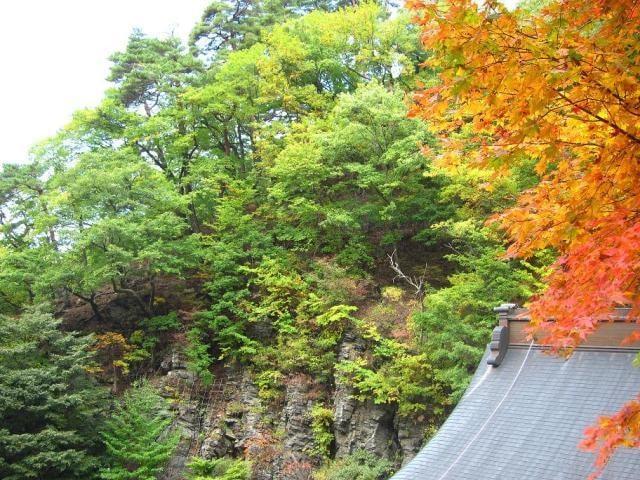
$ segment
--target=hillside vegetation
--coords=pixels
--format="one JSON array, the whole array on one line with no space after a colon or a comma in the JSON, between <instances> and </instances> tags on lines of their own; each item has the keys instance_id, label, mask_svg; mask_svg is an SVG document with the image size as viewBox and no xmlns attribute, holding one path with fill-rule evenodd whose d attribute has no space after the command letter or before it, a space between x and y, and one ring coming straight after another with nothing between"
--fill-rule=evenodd
<instances>
[{"instance_id":1,"label":"hillside vegetation","mask_svg":"<svg viewBox=\"0 0 640 480\"><path fill-rule=\"evenodd\" d=\"M461 396L483 352L495 320L491 309L502 301L524 302L539 287L538 279L554 255L544 250L524 260L506 259L503 234L486 219L514 204L519 193L539 182L534 159L525 155L498 179L488 165L471 162L460 168L446 168L434 161L444 152L442 140L430 133L430 112L408 117L413 91L438 85L438 68L422 67L432 53L421 46L419 27L411 22L412 12L380 2L234 0L212 2L194 28L189 43L133 32L125 50L111 55L110 87L97 107L79 111L57 135L33 147L29 164L3 165L0 182L0 477L7 479L160 479L181 438L174 425L181 400L157 388L162 360L173 353L185 359L187 371L203 389L226 377L229 367L247 373L256 387L262 439L221 458L190 452L189 469L177 473L194 479L313 478L326 480L387 478L406 458L383 458L360 449L344 454L336 440L333 392L340 386L350 389L357 401L392 411L396 422L418 422L423 440L434 432ZM265 477L262 452L285 441L290 431L277 420L295 382L308 382L308 428L313 440L294 460ZM463 122L449 135L471 154L480 146ZM349 358L342 354L347 339L359 346Z\"/></svg>"}]
</instances>

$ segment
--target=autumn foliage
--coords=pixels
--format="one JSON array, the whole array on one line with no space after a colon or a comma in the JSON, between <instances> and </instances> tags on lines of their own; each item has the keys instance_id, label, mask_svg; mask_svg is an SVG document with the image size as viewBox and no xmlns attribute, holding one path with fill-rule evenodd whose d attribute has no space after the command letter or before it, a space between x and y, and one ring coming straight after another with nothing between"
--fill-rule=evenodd
<instances>
[{"instance_id":1,"label":"autumn foliage","mask_svg":"<svg viewBox=\"0 0 640 480\"><path fill-rule=\"evenodd\" d=\"M599 455L596 461L596 465L600 471L590 477L595 478L599 472L605 467L608 460L614 452L617 447L622 446L640 448L640 396L636 399L625 404L616 414L609 416L604 416L598 419L597 425L590 427L585 430L585 438L581 445L587 449L593 450L598 449Z\"/></svg>"},{"instance_id":2,"label":"autumn foliage","mask_svg":"<svg viewBox=\"0 0 640 480\"><path fill-rule=\"evenodd\" d=\"M548 289L531 302L532 332L556 350L570 351L593 332L597 323L610 317L613 306L631 306L629 321L636 321L640 312L640 79L639 3L631 0L563 0L509 11L496 1L451 0L446 2L412 0L407 3L415 11L424 46L431 54L425 65L439 72L439 83L416 92L413 116L426 118L444 142L439 162L446 167L469 165L494 169L498 177L534 159L539 182L520 196L515 206L494 218L513 240L507 254L526 258L547 247L559 253L548 279ZM589 429L583 447L599 450L598 465L603 468L616 446L638 446L640 402L633 400L614 416L601 419L596 427Z\"/></svg>"}]
</instances>

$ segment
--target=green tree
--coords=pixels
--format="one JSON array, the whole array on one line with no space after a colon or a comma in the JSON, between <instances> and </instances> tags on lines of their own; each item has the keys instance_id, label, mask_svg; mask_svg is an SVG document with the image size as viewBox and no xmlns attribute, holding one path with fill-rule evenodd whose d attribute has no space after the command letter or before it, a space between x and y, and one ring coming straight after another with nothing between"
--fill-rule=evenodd
<instances>
[{"instance_id":1,"label":"green tree","mask_svg":"<svg viewBox=\"0 0 640 480\"><path fill-rule=\"evenodd\" d=\"M95 298L108 286L113 293L130 297L146 317L153 317L157 281L161 275L181 276L189 267L197 263L197 236L189 235L189 226L181 214L185 209L185 202L175 191L167 179L128 150L115 151L101 150L83 154L74 166L50 179L49 199L57 219L56 225L60 240L66 247L56 253L49 266L42 274L38 283L40 291L43 295L55 287L81 298L92 306L97 317L102 318Z\"/></svg>"},{"instance_id":2,"label":"green tree","mask_svg":"<svg viewBox=\"0 0 640 480\"><path fill-rule=\"evenodd\" d=\"M105 423L105 427L100 433L106 448L107 466L100 471L100 476L105 480L156 480L172 454L180 439L178 432L168 430L174 418L168 409L167 403L148 383L134 388L125 394L123 400L116 405L116 410Z\"/></svg>"},{"instance_id":3,"label":"green tree","mask_svg":"<svg viewBox=\"0 0 640 480\"><path fill-rule=\"evenodd\" d=\"M93 366L89 348L91 339L60 331L60 323L41 307L28 310L17 318L0 315L0 477L7 480L16 480L53 478L64 480L92 478L98 464L99 442L96 436L104 400L102 394L86 371Z\"/></svg>"},{"instance_id":4,"label":"green tree","mask_svg":"<svg viewBox=\"0 0 640 480\"><path fill-rule=\"evenodd\" d=\"M429 166L429 161L420 151L420 145L433 143L421 124L407 118L401 90L389 91L376 81L352 93L341 95L328 117L321 120L311 119L300 124L289 136L267 172L273 177L264 214L275 217L274 230L279 240L303 250L337 254L337 261L353 269L366 269L371 265L375 248L386 247L389 251L397 241L421 235L432 224L445 218L449 212L446 206L437 204L437 196L442 183L437 177L426 177L422 174Z\"/></svg>"},{"instance_id":5,"label":"green tree","mask_svg":"<svg viewBox=\"0 0 640 480\"><path fill-rule=\"evenodd\" d=\"M38 276L46 266L52 254L57 250L59 241L56 231L55 219L47 200L48 182L42 177L51 171L41 162L22 165L4 164L0 173L0 312L17 313L22 305L36 301Z\"/></svg>"},{"instance_id":6,"label":"green tree","mask_svg":"<svg viewBox=\"0 0 640 480\"><path fill-rule=\"evenodd\" d=\"M259 41L263 31L289 18L306 14L315 9L334 10L342 6L353 5L354 1L346 0L338 1L330 0L217 0L209 4L205 9L200 20L193 29L190 36L189 43L200 55L210 60L219 59L225 52L248 48Z\"/></svg>"},{"instance_id":7,"label":"green tree","mask_svg":"<svg viewBox=\"0 0 640 480\"><path fill-rule=\"evenodd\" d=\"M429 293L425 299L425 311L414 314L413 321L414 333L422 350L436 370L436 378L451 390L454 403L461 397L483 353L495 323L494 307L507 299L514 302L525 302L540 286L539 279L545 264L550 263L550 255L545 253L527 262L505 259L504 239L494 227L486 224L486 219L512 202L518 192L530 186L536 180L530 168L515 169L491 189L485 188L491 174L488 170L468 168L467 169L438 172L447 178L447 183L439 192L439 202L453 207L449 218L430 227L431 234L444 248L441 254L450 262L452 270L444 287Z\"/></svg>"},{"instance_id":8,"label":"green tree","mask_svg":"<svg viewBox=\"0 0 640 480\"><path fill-rule=\"evenodd\" d=\"M172 37L165 39L158 39L145 36L141 31L135 30L131 35L125 51L115 53L110 57L112 64L109 80L115 82L117 95L125 107L143 107L145 113L148 117L167 104L173 93L183 87L189 76L195 73L199 68L199 63L183 48L179 39Z\"/></svg>"}]
</instances>

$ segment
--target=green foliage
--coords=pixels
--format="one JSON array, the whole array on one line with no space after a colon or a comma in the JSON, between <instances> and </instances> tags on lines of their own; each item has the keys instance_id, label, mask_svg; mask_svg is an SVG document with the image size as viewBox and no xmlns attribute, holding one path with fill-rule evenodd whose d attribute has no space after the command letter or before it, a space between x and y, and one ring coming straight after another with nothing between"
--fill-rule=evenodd
<instances>
[{"instance_id":1,"label":"green foliage","mask_svg":"<svg viewBox=\"0 0 640 480\"><path fill-rule=\"evenodd\" d=\"M511 202L516 192L529 186L534 180L531 169L522 168L495 185L495 189L490 192L482 189L489 172L469 169L463 172L447 173L449 183L440 193L442 200L456 206L455 214L449 219L432 226L433 238L446 238L450 251L444 256L458 268L449 277L449 285L427 295L425 299L426 310L415 314L413 320L415 334L422 350L435 368L436 378L451 391L452 401L457 401L462 395L477 364L483 353L495 321L494 307L505 300L523 303L540 285L539 280L543 265L551 263L549 258L540 257L534 260L535 264L503 259L505 251L500 234L484 224L484 219L493 212L503 208Z\"/></svg>"},{"instance_id":2,"label":"green foliage","mask_svg":"<svg viewBox=\"0 0 640 480\"><path fill-rule=\"evenodd\" d=\"M62 291L82 299L91 305L97 318L101 318L95 299L101 289L110 284L114 292L131 297L145 316L153 316L155 284L160 275L179 275L196 263L198 236L185 236L189 225L180 217L186 206L164 177L140 159L130 150L124 149L116 153L102 149L82 154L67 170L45 178L50 172L43 169L40 182L42 209L32 214L33 230L24 244L7 243L0 259L6 266L5 299L17 306L16 294L30 300L50 299L53 291ZM25 275L20 282L16 268L33 269L36 252L44 262L37 276ZM131 285L133 281L147 285L151 292L145 299ZM7 181L15 172L9 168L4 176Z\"/></svg>"},{"instance_id":3,"label":"green foliage","mask_svg":"<svg viewBox=\"0 0 640 480\"><path fill-rule=\"evenodd\" d=\"M324 10L332 10L352 4L348 0L295 0L291 1L271 0L218 0L210 3L203 13L201 19L192 30L189 41L190 45L195 48L198 54L212 61L220 61L225 58L225 53L248 48L258 42L262 33L283 19L304 15L315 9Z\"/></svg>"},{"instance_id":4,"label":"green foliage","mask_svg":"<svg viewBox=\"0 0 640 480\"><path fill-rule=\"evenodd\" d=\"M139 322L140 329L134 331L129 338L129 342L137 347L125 357L127 361L141 361L152 358L158 346L167 335L180 329L181 325L176 312L172 312L166 315L162 315L144 319Z\"/></svg>"},{"instance_id":5,"label":"green foliage","mask_svg":"<svg viewBox=\"0 0 640 480\"><path fill-rule=\"evenodd\" d=\"M190 480L249 480L251 476L251 466L249 462L244 460L238 459L221 458L209 460L197 457L193 457L190 461L188 465L189 472L187 478Z\"/></svg>"},{"instance_id":6,"label":"green foliage","mask_svg":"<svg viewBox=\"0 0 640 480\"><path fill-rule=\"evenodd\" d=\"M282 390L283 386L282 382L283 376L279 370L262 370L256 377L255 382L258 389L260 398L267 402L271 402L280 398L282 394Z\"/></svg>"},{"instance_id":7,"label":"green foliage","mask_svg":"<svg viewBox=\"0 0 640 480\"><path fill-rule=\"evenodd\" d=\"M361 322L360 327L364 338L368 339L373 356L370 360L363 358L343 361L335 366L340 377L354 386L357 392L356 397L362 400L370 399L379 404L398 404L398 415L406 416L421 413L427 413L431 422L436 424L442 420L449 403L446 384L437 377L437 370L426 354L412 352L406 345L381 335L373 325Z\"/></svg>"},{"instance_id":8,"label":"green foliage","mask_svg":"<svg viewBox=\"0 0 640 480\"><path fill-rule=\"evenodd\" d=\"M204 380L211 380L208 370L214 359L231 357L245 359L257 353L258 344L246 333L250 317L245 306L250 293L248 285L250 270L246 270L273 250L269 238L264 235L261 224L248 209L248 204L254 200L255 191L244 183L239 182L231 186L226 197L220 201L216 209L215 236L206 239L204 254L206 270L211 276L205 287L211 302L208 310L200 313L189 333L190 345L187 351L191 366ZM217 347L217 356L210 347L211 343Z\"/></svg>"},{"instance_id":9,"label":"green foliage","mask_svg":"<svg viewBox=\"0 0 640 480\"><path fill-rule=\"evenodd\" d=\"M186 76L198 69L199 64L194 58L185 52L178 39L174 37L164 40L146 37L142 32L136 30L131 35L125 52L116 52L111 56L112 66L109 78L117 87L117 94L123 105L128 106L143 106L148 111L161 105L165 100L164 96L169 94L184 82Z\"/></svg>"},{"instance_id":10,"label":"green foliage","mask_svg":"<svg viewBox=\"0 0 640 480\"><path fill-rule=\"evenodd\" d=\"M505 253L501 246L493 244L476 249L473 256L452 256L452 259L459 260L465 269L449 277L452 285L427 296L425 301L426 311L415 314L414 319L415 330L425 354L433 365L437 365L437 378L452 390L454 400L460 398L484 350L491 331L495 325L495 315L492 309L506 298L516 301L522 301L530 295L535 284L535 277L526 267L500 260L499 255Z\"/></svg>"},{"instance_id":11,"label":"green foliage","mask_svg":"<svg viewBox=\"0 0 640 480\"><path fill-rule=\"evenodd\" d=\"M419 46L418 32L403 9L385 10L386 2L327 0L216 0L206 8L186 47L176 38L152 38L134 31L125 49L112 55L111 87L98 107L77 112L69 125L34 149L32 164L3 166L0 175L0 313L23 314L19 327L1 316L0 360L9 366L0 375L10 399L26 411L20 416L0 401L4 423L0 428L0 450L5 456L0 471L7 478L91 478L96 444L88 435L100 413L84 370L90 366L85 339L61 333L51 317L29 307L47 299L66 309L81 301L93 310L93 319L71 317L69 322L98 331L102 357L117 377L135 365L141 371L154 364L169 339L186 334L189 366L205 384L211 382L216 361L235 361L251 368L263 403L274 406L281 399L288 377L302 374L323 385L350 381L358 398L395 406L400 416L423 415L433 430L463 392L495 324L492 308L503 301L524 301L539 287L537 280L552 256L546 252L528 263L503 260L503 238L485 222L538 180L527 157L489 191L487 172L476 168L441 171L431 160L442 151L423 121L409 118L406 97L418 82L433 86L435 74L417 67L428 55ZM178 438L166 430L172 419L163 400L147 385L128 392L102 430L109 467L102 470L102 478L156 479ZM361 452L323 468L318 479L381 479L391 472L388 464ZM429 263L424 311L419 312L399 282L392 287L387 255L396 249L408 274ZM192 478L248 478L250 467L243 461L193 459ZM315 455L326 459L332 455L332 415L320 398L311 410ZM337 364L338 349L346 334L359 336L367 348L359 358ZM183 285L194 293L165 304L167 285ZM110 317L124 298L132 316L126 321ZM20 366L11 358L32 355ZM51 354L43 347L47 341L56 346ZM454 136L468 136L464 125ZM62 403L72 412L62 418ZM533 10L542 2L525 2ZM29 441L17 442L22 431Z\"/></svg>"},{"instance_id":12,"label":"green foliage","mask_svg":"<svg viewBox=\"0 0 640 480\"><path fill-rule=\"evenodd\" d=\"M334 418L332 410L320 404L314 404L311 410L311 419L312 417L311 427L314 439L314 447L311 453L318 456L326 458L330 456L332 445L334 441L333 428L333 424Z\"/></svg>"},{"instance_id":13,"label":"green foliage","mask_svg":"<svg viewBox=\"0 0 640 480\"><path fill-rule=\"evenodd\" d=\"M336 359L335 349L344 332L354 319L350 315L357 308L343 304L333 305L315 283L313 277L295 270L301 266L292 264L285 259L277 261L270 259L255 270L256 278L252 282L259 287L259 302L250 305L253 321L262 323L264 327L272 329L274 336L264 343L252 360L259 370L271 371L275 367L280 372L288 374L295 373L305 373L314 375L319 381L330 381ZM278 398L273 387L265 390L272 393L271 398Z\"/></svg>"},{"instance_id":14,"label":"green foliage","mask_svg":"<svg viewBox=\"0 0 640 480\"><path fill-rule=\"evenodd\" d=\"M419 122L407 119L399 83L409 84L415 76L416 34L404 12L391 19L382 7L370 1L356 7L338 1L252 2L212 2L194 30L191 41L201 59L183 47L176 38L156 39L134 31L125 50L113 54L110 79L114 84L98 107L77 112L72 122L55 137L34 150L35 162L27 167L5 166L0 181L0 199L15 221L2 223L0 309L17 312L23 304L62 295L67 302L79 298L92 308L95 319L106 322L100 300L105 294L128 298L141 312L140 318L154 318L159 312L155 296L163 277L183 278L196 272L204 279L208 306L197 313L187 329L189 365L206 381L211 381L210 367L217 359L232 358L264 364L280 347L306 355L301 367L329 378L343 324L322 325L321 313L341 302L317 301L323 293L308 275L309 267L284 251L334 253L336 262L363 277L370 273L379 247L400 238L393 230L407 219L418 229L432 216L420 213L430 200L415 202L431 190L433 180L420 176L425 164L417 142L429 139ZM132 354L139 360L149 359L160 335L141 325L127 325L129 341L138 347ZM255 330L266 327L276 331L274 342L264 342ZM282 371L294 370L294 354L279 363ZM317 153L317 176L309 157Z\"/></svg>"},{"instance_id":15,"label":"green foliage","mask_svg":"<svg viewBox=\"0 0 640 480\"><path fill-rule=\"evenodd\" d=\"M140 322L140 326L144 328L146 332L155 333L167 332L177 330L181 325L176 312L170 312L170 313L153 317L148 319L144 319Z\"/></svg>"},{"instance_id":16,"label":"green foliage","mask_svg":"<svg viewBox=\"0 0 640 480\"><path fill-rule=\"evenodd\" d=\"M7 480L16 480L54 478L64 480L93 478L98 462L99 445L95 433L99 426L104 397L86 372L94 365L89 351L90 339L61 331L59 322L41 306L28 310L17 318L0 316L0 437L0 477Z\"/></svg>"},{"instance_id":17,"label":"green foliage","mask_svg":"<svg viewBox=\"0 0 640 480\"><path fill-rule=\"evenodd\" d=\"M393 465L388 461L378 458L374 455L363 450L359 450L342 459L331 461L314 475L314 480L383 480L388 478L393 472Z\"/></svg>"},{"instance_id":18,"label":"green foliage","mask_svg":"<svg viewBox=\"0 0 640 480\"><path fill-rule=\"evenodd\" d=\"M401 288L394 286L387 286L382 289L381 294L382 298L387 301L396 302L400 301L404 294L403 290Z\"/></svg>"},{"instance_id":19,"label":"green foliage","mask_svg":"<svg viewBox=\"0 0 640 480\"><path fill-rule=\"evenodd\" d=\"M116 405L115 411L107 421L101 435L106 448L106 458L107 466L101 470L100 477L106 480L154 480L158 478L180 439L178 432L168 430L174 418L168 409L167 402L147 383L134 388L125 394L123 400Z\"/></svg>"},{"instance_id":20,"label":"green foliage","mask_svg":"<svg viewBox=\"0 0 640 480\"><path fill-rule=\"evenodd\" d=\"M0 312L17 313L23 304L36 302L40 273L45 270L57 246L56 232L53 227L54 219L46 200L46 181L40 177L48 170L40 161L26 165L3 165L0 175L0 204L3 210L0 222L0 238L2 242L0 246Z\"/></svg>"},{"instance_id":21,"label":"green foliage","mask_svg":"<svg viewBox=\"0 0 640 480\"><path fill-rule=\"evenodd\" d=\"M193 326L187 333L188 345L184 352L187 357L189 369L197 374L201 381L206 385L210 385L213 381L215 376L209 371L213 363L214 359L210 351L210 346L207 341L210 332L198 326Z\"/></svg>"},{"instance_id":22,"label":"green foliage","mask_svg":"<svg viewBox=\"0 0 640 480\"><path fill-rule=\"evenodd\" d=\"M447 208L434 208L440 183L437 176L426 177L421 174L428 168L428 160L420 153L420 144L433 142L425 132L424 125L408 118L401 90L389 91L375 81L353 93L340 96L336 105L326 119L305 121L288 137L285 147L277 156L269 172L274 179L270 191L270 215L277 215L276 234L279 240L289 242L301 249L336 253L337 262L355 272L364 272L371 268L375 247L388 247L404 237L398 233L401 228L418 234L425 225L446 217Z\"/></svg>"}]
</instances>

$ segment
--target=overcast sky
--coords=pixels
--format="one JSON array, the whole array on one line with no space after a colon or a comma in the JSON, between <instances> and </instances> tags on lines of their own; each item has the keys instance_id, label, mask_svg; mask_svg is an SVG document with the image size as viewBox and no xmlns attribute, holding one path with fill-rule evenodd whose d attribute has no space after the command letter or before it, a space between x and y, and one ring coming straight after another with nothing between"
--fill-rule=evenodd
<instances>
[{"instance_id":1,"label":"overcast sky","mask_svg":"<svg viewBox=\"0 0 640 480\"><path fill-rule=\"evenodd\" d=\"M115 51L123 49L133 28L137 27L150 35L166 35L172 32L185 39L209 0L0 0L0 162L25 162L30 147L38 141L52 135L67 123L75 110L96 105L107 87L106 77L109 69L108 56ZM516 0L506 0L506 4L515 4Z\"/></svg>"},{"instance_id":2,"label":"overcast sky","mask_svg":"<svg viewBox=\"0 0 640 480\"><path fill-rule=\"evenodd\" d=\"M0 162L25 162L29 147L39 140L52 135L69 121L73 111L98 104L107 85L106 78L109 67L108 56L114 51L123 49L133 28L138 27L150 35L165 35L173 31L184 39L210 0L1 0L0 6Z\"/></svg>"}]
</instances>

